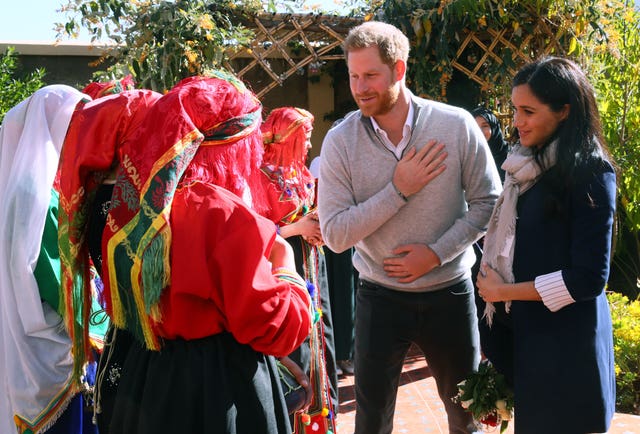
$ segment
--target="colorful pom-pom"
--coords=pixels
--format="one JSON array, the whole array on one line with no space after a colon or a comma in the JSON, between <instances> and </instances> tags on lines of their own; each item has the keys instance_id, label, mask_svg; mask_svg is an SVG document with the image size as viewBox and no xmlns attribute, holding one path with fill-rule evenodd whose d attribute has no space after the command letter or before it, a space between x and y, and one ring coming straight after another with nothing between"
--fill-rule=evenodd
<instances>
[{"instance_id":1,"label":"colorful pom-pom","mask_svg":"<svg viewBox=\"0 0 640 434\"><path fill-rule=\"evenodd\" d=\"M311 421L311 418L309 414L305 413L304 412L301 416L301 420L304 425L306 426L310 425Z\"/></svg>"},{"instance_id":2,"label":"colorful pom-pom","mask_svg":"<svg viewBox=\"0 0 640 434\"><path fill-rule=\"evenodd\" d=\"M329 412L328 408L324 407L323 407L321 411L321 415L324 417L327 417L329 413Z\"/></svg>"},{"instance_id":3,"label":"colorful pom-pom","mask_svg":"<svg viewBox=\"0 0 640 434\"><path fill-rule=\"evenodd\" d=\"M307 280L306 283L307 289L311 297L314 298L315 296L315 292L316 288L314 284L311 282Z\"/></svg>"}]
</instances>

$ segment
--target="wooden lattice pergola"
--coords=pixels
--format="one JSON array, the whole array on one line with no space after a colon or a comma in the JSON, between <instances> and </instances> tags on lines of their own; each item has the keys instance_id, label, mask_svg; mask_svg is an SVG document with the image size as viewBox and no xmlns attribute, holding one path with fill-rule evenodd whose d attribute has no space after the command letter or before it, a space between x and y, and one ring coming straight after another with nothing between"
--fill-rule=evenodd
<instances>
[{"instance_id":1,"label":"wooden lattice pergola","mask_svg":"<svg viewBox=\"0 0 640 434\"><path fill-rule=\"evenodd\" d=\"M361 23L361 19L319 14L261 14L244 24L255 31L255 39L250 48L231 54L225 66L241 78L256 68L264 70L271 80L261 88L253 90L260 98L275 87L283 84L286 79L307 67L311 70L318 70L325 61L341 59L344 57L339 47L348 31L353 27ZM279 58L285 60L276 64L269 59ZM248 63L236 62L241 59L250 59Z\"/></svg>"},{"instance_id":2,"label":"wooden lattice pergola","mask_svg":"<svg viewBox=\"0 0 640 434\"><path fill-rule=\"evenodd\" d=\"M457 50L455 59L451 63L452 67L462 72L466 77L480 85L483 91L498 85L496 78L487 73L487 63L502 65L508 60L506 77L508 82L514 76L520 66L541 56L550 54L559 55L566 55L568 47L563 44L570 38L566 38L567 30L563 27L546 18L542 18L536 21L532 31L520 38L515 38L511 29L494 30L490 28L481 32L463 32L464 36ZM503 101L503 112L496 113L503 126L503 130L507 133L511 131L512 113L505 109L507 101ZM469 53L478 53L470 57Z\"/></svg>"},{"instance_id":3,"label":"wooden lattice pergola","mask_svg":"<svg viewBox=\"0 0 640 434\"><path fill-rule=\"evenodd\" d=\"M565 49L559 42L566 31L561 27L554 28L542 19L536 25L533 32L525 36L519 44L515 45L512 39L512 33L504 29L497 31L490 28L481 33L477 32L467 32L457 51L455 59L451 65L462 72L470 79L476 82L484 89L496 83L482 73L487 62L494 62L501 65L505 62L499 53L504 53L507 48L511 53L511 63L515 67L508 67L509 76L513 76L520 65L530 61L535 57L552 53L559 54L565 54ZM467 50L475 48L481 53L474 64L463 55Z\"/></svg>"},{"instance_id":4,"label":"wooden lattice pergola","mask_svg":"<svg viewBox=\"0 0 640 434\"><path fill-rule=\"evenodd\" d=\"M297 73L304 73L304 68L317 72L326 61L344 59L340 46L349 30L364 20L357 18L318 14L271 14L263 13L242 24L255 31L255 38L250 48L231 53L225 66L241 78L257 70L263 72L270 79L258 84L254 91L260 98L277 86L282 86L286 79ZM488 63L502 65L505 61L505 53L509 53L510 57L507 68L508 76L512 76L521 65L543 54L565 54L567 50L563 43L566 30L549 19L542 18L535 23L532 31L520 38L515 38L512 29L488 29L478 32L466 31L451 65L485 90L497 85L495 79L486 72ZM511 113L498 113L505 127L510 123ZM476 55L469 56L470 51ZM282 60L275 63L274 59Z\"/></svg>"}]
</instances>

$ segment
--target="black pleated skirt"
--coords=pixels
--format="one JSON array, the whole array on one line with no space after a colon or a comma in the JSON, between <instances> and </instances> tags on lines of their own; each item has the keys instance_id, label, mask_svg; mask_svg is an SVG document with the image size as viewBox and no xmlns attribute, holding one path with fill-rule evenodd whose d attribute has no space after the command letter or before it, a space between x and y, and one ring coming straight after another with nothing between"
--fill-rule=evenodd
<instances>
[{"instance_id":1,"label":"black pleated skirt","mask_svg":"<svg viewBox=\"0 0 640 434\"><path fill-rule=\"evenodd\" d=\"M121 370L108 432L112 434L205 433L252 434L291 434L291 428L274 358L257 352L248 346L240 344L228 332L197 340L165 340L161 351L148 351L135 339L131 342ZM117 349L118 339L113 344Z\"/></svg>"}]
</instances>

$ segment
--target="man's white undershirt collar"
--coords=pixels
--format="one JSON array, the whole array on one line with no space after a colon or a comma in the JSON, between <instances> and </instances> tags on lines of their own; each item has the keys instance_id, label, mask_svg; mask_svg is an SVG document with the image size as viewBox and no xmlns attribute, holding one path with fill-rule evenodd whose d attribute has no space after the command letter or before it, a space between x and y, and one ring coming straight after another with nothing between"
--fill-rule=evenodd
<instances>
[{"instance_id":1,"label":"man's white undershirt collar","mask_svg":"<svg viewBox=\"0 0 640 434\"><path fill-rule=\"evenodd\" d=\"M401 159L404 150L409 142L411 134L414 110L411 100L409 100L409 108L403 129L403 136L396 147L389 139L387 134L378 124L372 116L371 118L372 126L381 139L385 147L392 151L398 159Z\"/></svg>"}]
</instances>

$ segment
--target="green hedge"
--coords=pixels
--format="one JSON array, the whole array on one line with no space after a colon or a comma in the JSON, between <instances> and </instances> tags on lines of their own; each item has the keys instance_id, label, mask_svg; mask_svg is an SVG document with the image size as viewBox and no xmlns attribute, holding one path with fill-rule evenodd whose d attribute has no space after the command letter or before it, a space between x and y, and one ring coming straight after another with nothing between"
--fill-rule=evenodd
<instances>
[{"instance_id":1,"label":"green hedge","mask_svg":"<svg viewBox=\"0 0 640 434\"><path fill-rule=\"evenodd\" d=\"M608 297L610 303L613 323L615 363L617 390L616 408L618 412L640 414L640 300L631 301L624 295L611 292Z\"/></svg>"}]
</instances>

